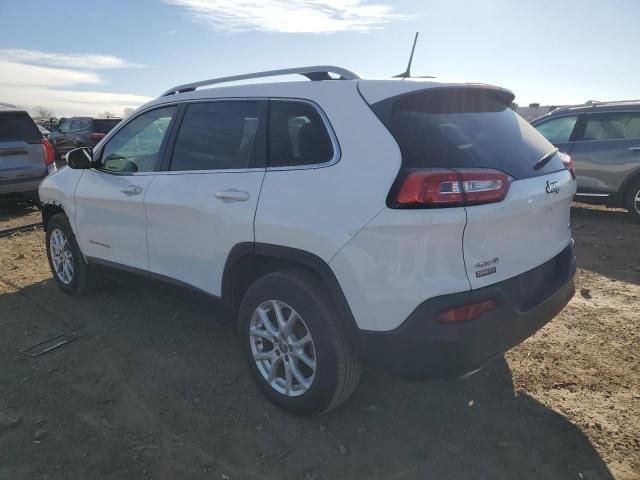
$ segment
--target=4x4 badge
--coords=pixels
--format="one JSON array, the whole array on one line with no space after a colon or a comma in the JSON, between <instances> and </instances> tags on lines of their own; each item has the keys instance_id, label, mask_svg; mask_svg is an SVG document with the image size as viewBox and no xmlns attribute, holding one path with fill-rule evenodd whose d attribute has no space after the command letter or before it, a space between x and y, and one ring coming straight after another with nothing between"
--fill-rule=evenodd
<instances>
[{"instance_id":1,"label":"4x4 badge","mask_svg":"<svg viewBox=\"0 0 640 480\"><path fill-rule=\"evenodd\" d=\"M547 194L549 194L553 193L558 194L559 192L559 186L557 181L546 181L546 186L545 190Z\"/></svg>"}]
</instances>

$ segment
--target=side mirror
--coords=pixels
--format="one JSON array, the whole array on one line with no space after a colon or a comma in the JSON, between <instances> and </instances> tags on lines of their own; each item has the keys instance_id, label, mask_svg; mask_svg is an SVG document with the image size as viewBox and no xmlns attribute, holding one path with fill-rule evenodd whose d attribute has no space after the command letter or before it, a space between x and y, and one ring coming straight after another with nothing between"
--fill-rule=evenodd
<instances>
[{"instance_id":1,"label":"side mirror","mask_svg":"<svg viewBox=\"0 0 640 480\"><path fill-rule=\"evenodd\" d=\"M82 148L77 148L70 151L66 154L66 161L69 167L75 169L88 169L93 166L93 162L92 149L87 147L80 147Z\"/></svg>"}]
</instances>

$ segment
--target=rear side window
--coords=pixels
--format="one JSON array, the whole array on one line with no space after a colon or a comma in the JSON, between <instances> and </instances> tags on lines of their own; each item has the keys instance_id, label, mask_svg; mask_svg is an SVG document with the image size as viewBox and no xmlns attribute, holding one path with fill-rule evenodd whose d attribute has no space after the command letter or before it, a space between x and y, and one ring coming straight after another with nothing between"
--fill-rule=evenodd
<instances>
[{"instance_id":1,"label":"rear side window","mask_svg":"<svg viewBox=\"0 0 640 480\"><path fill-rule=\"evenodd\" d=\"M26 112L0 112L0 141L21 141L31 143L37 143L42 139L42 135L33 121Z\"/></svg>"},{"instance_id":2,"label":"rear side window","mask_svg":"<svg viewBox=\"0 0 640 480\"><path fill-rule=\"evenodd\" d=\"M269 113L269 167L301 166L325 163L331 160L334 155L334 151L330 136L319 112L310 104L298 101L285 101L275 100L270 102Z\"/></svg>"},{"instance_id":3,"label":"rear side window","mask_svg":"<svg viewBox=\"0 0 640 480\"><path fill-rule=\"evenodd\" d=\"M564 116L561 117L550 119L535 126L538 131L553 144L557 144L569 142L578 118L577 116Z\"/></svg>"},{"instance_id":4,"label":"rear side window","mask_svg":"<svg viewBox=\"0 0 640 480\"><path fill-rule=\"evenodd\" d=\"M176 139L171 164L171 170L178 171L201 170L236 169L251 168L254 164L256 139L259 121L260 101L218 101L206 103L194 103L188 105Z\"/></svg>"},{"instance_id":5,"label":"rear side window","mask_svg":"<svg viewBox=\"0 0 640 480\"><path fill-rule=\"evenodd\" d=\"M95 133L99 133L106 134L118 124L120 120L104 119L94 119L93 122L93 127L92 131Z\"/></svg>"},{"instance_id":6,"label":"rear side window","mask_svg":"<svg viewBox=\"0 0 640 480\"><path fill-rule=\"evenodd\" d=\"M582 140L615 140L636 138L640 138L640 113L627 113L622 112L618 113L604 113L589 115Z\"/></svg>"},{"instance_id":7,"label":"rear side window","mask_svg":"<svg viewBox=\"0 0 640 480\"><path fill-rule=\"evenodd\" d=\"M517 179L541 175L564 169L558 154L542 168L534 170L533 165L554 148L538 131L509 107L510 98L503 98L501 92L479 88L439 88L426 90L385 100L373 105L373 109L388 127L401 149L403 166L410 169L429 168L488 168L502 171Z\"/></svg>"},{"instance_id":8,"label":"rear side window","mask_svg":"<svg viewBox=\"0 0 640 480\"><path fill-rule=\"evenodd\" d=\"M86 119L75 119L71 121L70 130L73 131L77 131L87 129L89 125L89 121Z\"/></svg>"}]
</instances>

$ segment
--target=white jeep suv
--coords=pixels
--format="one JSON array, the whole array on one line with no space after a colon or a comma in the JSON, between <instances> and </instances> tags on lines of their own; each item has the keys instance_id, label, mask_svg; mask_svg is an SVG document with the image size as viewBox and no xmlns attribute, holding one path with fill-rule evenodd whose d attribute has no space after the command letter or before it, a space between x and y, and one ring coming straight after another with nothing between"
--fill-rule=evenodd
<instances>
[{"instance_id":1,"label":"white jeep suv","mask_svg":"<svg viewBox=\"0 0 640 480\"><path fill-rule=\"evenodd\" d=\"M69 167L45 179L40 187L48 255L55 280L65 293L85 294L104 273L120 271L170 283L215 298L238 327L240 343L258 385L272 402L293 413L319 415L346 400L356 387L363 363L405 377L436 377L468 373L527 338L555 316L573 296L575 263L570 227L570 204L576 189L570 158L560 155L546 139L508 107L515 96L508 90L484 84L440 82L434 79L365 80L347 69L323 66L275 71L204 81L173 88L118 125L94 149L76 149L67 155ZM199 88L230 81L292 73L302 74L312 81L267 83Z\"/></svg>"}]
</instances>

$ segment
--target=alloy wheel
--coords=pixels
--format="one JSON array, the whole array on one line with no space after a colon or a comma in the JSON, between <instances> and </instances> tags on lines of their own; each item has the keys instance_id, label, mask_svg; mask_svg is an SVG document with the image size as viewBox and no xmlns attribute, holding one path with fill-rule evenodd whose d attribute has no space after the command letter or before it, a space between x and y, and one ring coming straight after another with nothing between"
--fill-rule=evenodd
<instances>
[{"instance_id":1,"label":"alloy wheel","mask_svg":"<svg viewBox=\"0 0 640 480\"><path fill-rule=\"evenodd\" d=\"M250 323L249 338L252 354L257 367L262 376L273 389L286 396L295 397L302 395L310 389L315 377L317 366L316 351L310 331L301 316L290 306L282 301L274 300L269 300L260 304L254 312Z\"/></svg>"},{"instance_id":2,"label":"alloy wheel","mask_svg":"<svg viewBox=\"0 0 640 480\"><path fill-rule=\"evenodd\" d=\"M65 234L59 229L55 229L51 232L50 239L50 245L49 245L52 264L56 275L63 284L68 285L73 281L74 270L73 255L70 244Z\"/></svg>"}]
</instances>

